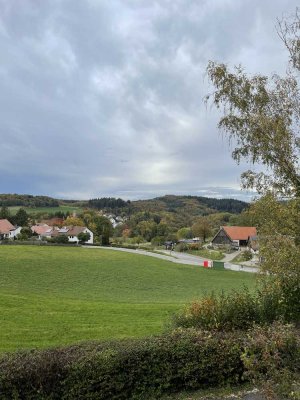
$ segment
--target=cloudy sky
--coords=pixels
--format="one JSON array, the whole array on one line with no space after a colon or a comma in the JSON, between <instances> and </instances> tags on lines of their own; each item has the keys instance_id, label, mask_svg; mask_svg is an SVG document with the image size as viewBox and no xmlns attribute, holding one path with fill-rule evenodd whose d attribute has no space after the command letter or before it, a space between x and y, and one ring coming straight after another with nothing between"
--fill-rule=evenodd
<instances>
[{"instance_id":1,"label":"cloudy sky","mask_svg":"<svg viewBox=\"0 0 300 400\"><path fill-rule=\"evenodd\" d=\"M252 194L239 191L239 176L245 166L238 167L231 158L229 146L216 127L218 116L216 111L204 105L203 98L210 90L205 71L209 59L234 65L241 63L249 73L284 73L288 56L275 30L276 18L295 10L298 1L290 0L0 0L0 192L42 194L63 198L84 199L94 197L113 196L127 199L148 198L166 194L189 194L241 198L245 199Z\"/></svg>"}]
</instances>

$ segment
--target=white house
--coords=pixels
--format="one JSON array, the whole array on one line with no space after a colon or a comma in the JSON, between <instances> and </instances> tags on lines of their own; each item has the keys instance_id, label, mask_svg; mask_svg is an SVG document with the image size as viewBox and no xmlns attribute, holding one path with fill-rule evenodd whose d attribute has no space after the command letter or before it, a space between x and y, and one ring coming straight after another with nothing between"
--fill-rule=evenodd
<instances>
[{"instance_id":1,"label":"white house","mask_svg":"<svg viewBox=\"0 0 300 400\"><path fill-rule=\"evenodd\" d=\"M22 228L13 226L7 219L0 219L0 239L12 239L18 235L21 231Z\"/></svg>"},{"instance_id":2,"label":"white house","mask_svg":"<svg viewBox=\"0 0 300 400\"><path fill-rule=\"evenodd\" d=\"M93 242L93 237L94 235L92 231L86 227L78 226L66 226L54 231L51 234L51 236L66 235L68 238L69 242L76 243L80 242L79 241L78 236L80 233L89 233L90 235L90 239L85 243L92 244Z\"/></svg>"}]
</instances>

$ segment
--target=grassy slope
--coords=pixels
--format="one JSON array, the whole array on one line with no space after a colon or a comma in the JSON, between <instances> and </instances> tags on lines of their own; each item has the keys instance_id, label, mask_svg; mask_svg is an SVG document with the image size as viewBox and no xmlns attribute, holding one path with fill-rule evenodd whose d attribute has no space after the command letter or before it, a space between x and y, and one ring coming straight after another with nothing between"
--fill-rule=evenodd
<instances>
[{"instance_id":1,"label":"grassy slope","mask_svg":"<svg viewBox=\"0 0 300 400\"><path fill-rule=\"evenodd\" d=\"M60 207L27 207L23 206L23 207L19 206L15 206L9 207L9 212L10 210L11 215L15 215L20 208L21 208L25 209L28 214L47 213L51 213L62 212L66 213L67 212L71 212L69 213L75 212L79 213L83 211L83 208L75 206L63 205L58 206Z\"/></svg>"},{"instance_id":2,"label":"grassy slope","mask_svg":"<svg viewBox=\"0 0 300 400\"><path fill-rule=\"evenodd\" d=\"M203 249L199 250L191 250L187 251L187 253L198 256L207 258L213 260L221 260L223 259L225 255L222 253L218 251L210 250L206 249Z\"/></svg>"},{"instance_id":3,"label":"grassy slope","mask_svg":"<svg viewBox=\"0 0 300 400\"><path fill-rule=\"evenodd\" d=\"M178 265L166 261L144 256L107 250L58 247L16 246L0 246L0 350L13 350L18 348L41 347L70 343L90 339L104 339L122 337L138 337L160 332L169 315L184 304L208 291L235 288L245 284L253 288L255 277L251 274L228 271L214 271L192 266Z\"/></svg>"}]
</instances>

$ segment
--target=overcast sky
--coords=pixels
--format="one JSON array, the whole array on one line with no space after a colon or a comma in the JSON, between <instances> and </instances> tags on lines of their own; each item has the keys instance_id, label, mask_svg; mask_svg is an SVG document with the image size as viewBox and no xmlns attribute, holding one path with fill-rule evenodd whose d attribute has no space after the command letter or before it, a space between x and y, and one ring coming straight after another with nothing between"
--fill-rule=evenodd
<instances>
[{"instance_id":1,"label":"overcast sky","mask_svg":"<svg viewBox=\"0 0 300 400\"><path fill-rule=\"evenodd\" d=\"M231 158L228 144L216 127L218 119L217 111L203 104L203 98L210 90L205 72L208 61L215 60L233 65L241 63L249 73L285 73L287 54L277 35L275 27L276 18L294 11L299 1L291 0L52 0L0 0L0 192L42 194L62 198L86 199L93 197L113 196L127 199L148 198L166 194L190 194L220 197L250 198L251 194L239 191L240 174L245 166L238 167Z\"/></svg>"}]
</instances>

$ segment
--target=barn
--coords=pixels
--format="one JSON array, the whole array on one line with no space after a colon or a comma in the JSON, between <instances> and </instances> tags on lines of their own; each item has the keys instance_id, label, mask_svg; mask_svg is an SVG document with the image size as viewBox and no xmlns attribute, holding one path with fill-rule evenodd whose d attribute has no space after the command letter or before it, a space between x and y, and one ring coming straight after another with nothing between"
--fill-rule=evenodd
<instances>
[{"instance_id":1,"label":"barn","mask_svg":"<svg viewBox=\"0 0 300 400\"><path fill-rule=\"evenodd\" d=\"M243 246L247 246L249 237L256 236L257 232L255 227L251 227L229 226L222 226L212 240L212 245L218 245L216 246L227 245L236 246L240 247Z\"/></svg>"}]
</instances>

